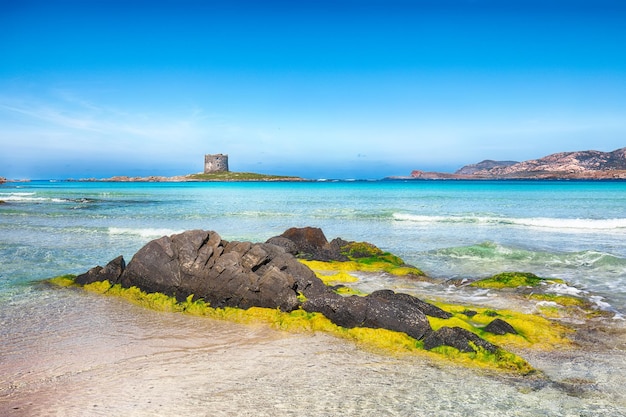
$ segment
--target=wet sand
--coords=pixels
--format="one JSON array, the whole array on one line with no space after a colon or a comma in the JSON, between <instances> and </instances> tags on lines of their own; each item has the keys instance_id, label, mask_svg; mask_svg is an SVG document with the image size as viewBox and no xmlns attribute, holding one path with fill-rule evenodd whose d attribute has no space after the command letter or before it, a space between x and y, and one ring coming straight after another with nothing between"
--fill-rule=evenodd
<instances>
[{"instance_id":1,"label":"wet sand","mask_svg":"<svg viewBox=\"0 0 626 417\"><path fill-rule=\"evenodd\" d=\"M528 358L554 382L496 376L413 357L396 358L365 351L352 343L324 334L292 334L273 330L263 325L244 325L189 316L145 310L118 299L69 290L44 290L42 303L35 305L26 303L19 323L2 323L14 329L2 345L0 367L0 416L166 416L189 415L212 416L333 416L337 415L462 416L626 416L626 396L623 392L626 372L623 345L593 353L572 351L549 355L537 353Z\"/></svg>"}]
</instances>

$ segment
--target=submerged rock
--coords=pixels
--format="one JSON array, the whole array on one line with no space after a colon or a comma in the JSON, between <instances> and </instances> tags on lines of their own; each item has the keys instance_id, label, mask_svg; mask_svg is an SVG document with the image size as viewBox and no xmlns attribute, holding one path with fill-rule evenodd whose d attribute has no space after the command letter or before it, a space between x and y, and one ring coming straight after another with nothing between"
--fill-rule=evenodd
<instances>
[{"instance_id":1,"label":"submerged rock","mask_svg":"<svg viewBox=\"0 0 626 417\"><path fill-rule=\"evenodd\" d=\"M430 333L423 339L424 348L429 350L444 345L456 348L462 352L474 352L475 350L471 344L473 344L486 350L494 354L498 349L498 347L486 341L475 334L467 330L460 327L442 327L438 330Z\"/></svg>"},{"instance_id":2,"label":"submerged rock","mask_svg":"<svg viewBox=\"0 0 626 417\"><path fill-rule=\"evenodd\" d=\"M378 290L369 295L372 297L376 297L388 300L395 300L409 304L414 306L423 312L428 316L444 319L452 318L452 314L410 295L401 293L396 293L391 290Z\"/></svg>"},{"instance_id":3,"label":"submerged rock","mask_svg":"<svg viewBox=\"0 0 626 417\"><path fill-rule=\"evenodd\" d=\"M490 333L498 335L513 334L518 334L516 330L508 323L502 319L496 318L487 325L483 330Z\"/></svg>"},{"instance_id":4,"label":"submerged rock","mask_svg":"<svg viewBox=\"0 0 626 417\"><path fill-rule=\"evenodd\" d=\"M75 282L83 285L105 280L129 288L134 286L147 293L162 293L181 301L192 295L194 299L202 299L214 308L233 307L244 309L254 307L277 308L286 312L298 309L322 314L335 324L348 328L358 327L381 328L405 333L418 340L423 340L428 349L443 345L453 346L464 352L474 351L473 346L480 346L490 351L496 348L473 333L458 329L433 331L426 316L448 319L452 315L409 294L396 293L390 290L381 290L364 297L354 295L345 297L336 293L316 276L314 272L298 260L296 256L312 256L318 259L349 259L340 251L347 247L367 254L380 250L371 244L352 245L338 238L329 243L320 229L312 228L294 229L263 243L239 242L222 240L219 234L213 231L193 230L153 240L140 249L126 266L123 257L116 258L103 268L98 266L77 277Z\"/></svg>"}]
</instances>

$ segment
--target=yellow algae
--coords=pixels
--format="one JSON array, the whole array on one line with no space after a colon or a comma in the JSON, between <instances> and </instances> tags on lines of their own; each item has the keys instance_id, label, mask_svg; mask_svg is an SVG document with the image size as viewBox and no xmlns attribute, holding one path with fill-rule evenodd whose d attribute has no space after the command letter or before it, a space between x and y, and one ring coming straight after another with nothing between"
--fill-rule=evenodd
<instances>
[{"instance_id":1,"label":"yellow algae","mask_svg":"<svg viewBox=\"0 0 626 417\"><path fill-rule=\"evenodd\" d=\"M342 270L333 274L326 273L329 271L320 272L322 271L314 271L315 275L327 286L333 286L342 285L333 290L340 295L367 295L361 291L348 286L343 285L344 284L353 283L358 282L358 278ZM306 302L306 298L302 293L298 294L298 299L302 302Z\"/></svg>"},{"instance_id":2,"label":"yellow algae","mask_svg":"<svg viewBox=\"0 0 626 417\"><path fill-rule=\"evenodd\" d=\"M591 318L605 314L600 310L596 309L592 303L587 300L577 297L569 295L562 295L548 293L544 294L529 294L527 299L539 301L536 306L537 310L544 316L552 318L563 318L570 317Z\"/></svg>"},{"instance_id":3,"label":"yellow algae","mask_svg":"<svg viewBox=\"0 0 626 417\"><path fill-rule=\"evenodd\" d=\"M423 275L422 271L418 269L413 267L403 266L397 266L399 267L390 268L387 272L394 275L400 276L411 275L409 274L418 275Z\"/></svg>"},{"instance_id":4,"label":"yellow algae","mask_svg":"<svg viewBox=\"0 0 626 417\"><path fill-rule=\"evenodd\" d=\"M411 275L424 275L422 271L417 268L404 265L399 265L376 258L378 260L373 260L373 258L363 258L359 259L341 262L339 261L331 261L327 262L321 261L300 259L299 261L314 271L351 271L374 272L386 272L391 274L400 276Z\"/></svg>"},{"instance_id":5,"label":"yellow algae","mask_svg":"<svg viewBox=\"0 0 626 417\"><path fill-rule=\"evenodd\" d=\"M467 320L465 320L456 316L446 319L439 318L428 316L427 317L431 327L436 331L442 327L460 327L470 331L476 333L478 329Z\"/></svg>"},{"instance_id":6,"label":"yellow algae","mask_svg":"<svg viewBox=\"0 0 626 417\"><path fill-rule=\"evenodd\" d=\"M397 332L380 328L375 329L362 327L357 327L345 330L346 336L358 342L367 343L370 347L390 353L399 354L404 354L414 352L423 349L422 343L404 333Z\"/></svg>"},{"instance_id":7,"label":"yellow algae","mask_svg":"<svg viewBox=\"0 0 626 417\"><path fill-rule=\"evenodd\" d=\"M316 276L322 280L326 285L334 285L342 283L353 283L358 282L358 278L344 271L340 271L334 274L328 274L316 273Z\"/></svg>"},{"instance_id":8,"label":"yellow algae","mask_svg":"<svg viewBox=\"0 0 626 417\"><path fill-rule=\"evenodd\" d=\"M545 317L553 319L558 319L564 316L563 308L555 302L541 302L536 305L536 309L539 313Z\"/></svg>"},{"instance_id":9,"label":"yellow algae","mask_svg":"<svg viewBox=\"0 0 626 417\"><path fill-rule=\"evenodd\" d=\"M74 285L75 285L75 281L76 275L70 274L66 274L49 279L48 282L55 285L63 287L68 287Z\"/></svg>"},{"instance_id":10,"label":"yellow algae","mask_svg":"<svg viewBox=\"0 0 626 417\"><path fill-rule=\"evenodd\" d=\"M549 301L554 302L563 306L576 306L584 308L590 307L590 303L589 303L583 299L577 297L566 295L561 295L546 293L545 294L533 293L527 297L534 300L545 301Z\"/></svg>"},{"instance_id":11,"label":"yellow algae","mask_svg":"<svg viewBox=\"0 0 626 417\"><path fill-rule=\"evenodd\" d=\"M368 294L364 292L354 288L347 286L341 286L333 290L340 295L350 295L365 296Z\"/></svg>"},{"instance_id":12,"label":"yellow algae","mask_svg":"<svg viewBox=\"0 0 626 417\"><path fill-rule=\"evenodd\" d=\"M108 280L104 280L106 281L97 281L93 283L84 285L83 288L88 291L103 294L108 291L111 287L112 286Z\"/></svg>"},{"instance_id":13,"label":"yellow algae","mask_svg":"<svg viewBox=\"0 0 626 417\"><path fill-rule=\"evenodd\" d=\"M521 347L531 347L535 349L551 350L560 347L571 345L572 342L567 338L567 334L572 333L572 331L564 326L537 315L518 313L514 313L511 315L505 315L504 318L528 343L523 343L519 338L511 337L515 335L504 335L504 339L511 344Z\"/></svg>"},{"instance_id":14,"label":"yellow algae","mask_svg":"<svg viewBox=\"0 0 626 417\"><path fill-rule=\"evenodd\" d=\"M560 324L534 314L530 314L509 310L495 310L484 308L470 308L477 314L470 315L464 314L469 311L467 306L435 302L431 303L454 315L448 319L428 318L432 328L436 330L441 327L446 326L450 327L457 326L473 332L491 343L509 348L529 348L545 350L550 350L565 346L571 345L571 341L567 338L567 334L573 331ZM510 324L519 334L496 335L482 329L496 318L500 318Z\"/></svg>"},{"instance_id":15,"label":"yellow algae","mask_svg":"<svg viewBox=\"0 0 626 417\"><path fill-rule=\"evenodd\" d=\"M299 263L300 262L308 267L314 271L359 271L358 266L356 262L352 261L341 262L337 261L331 261L327 262L323 261L311 260L299 259Z\"/></svg>"},{"instance_id":16,"label":"yellow algae","mask_svg":"<svg viewBox=\"0 0 626 417\"><path fill-rule=\"evenodd\" d=\"M440 346L429 351L456 363L469 367L480 367L488 369L495 369L517 373L525 375L535 372L535 369L526 361L522 358L510 352L498 348L494 354L482 348L475 346L476 352L464 353L453 347L447 346Z\"/></svg>"}]
</instances>

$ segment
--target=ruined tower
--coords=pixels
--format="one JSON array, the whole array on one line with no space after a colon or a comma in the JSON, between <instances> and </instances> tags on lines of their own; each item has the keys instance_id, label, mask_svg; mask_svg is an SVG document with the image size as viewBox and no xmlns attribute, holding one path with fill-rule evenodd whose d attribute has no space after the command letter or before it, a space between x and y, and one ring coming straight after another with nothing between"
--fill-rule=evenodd
<instances>
[{"instance_id":1,"label":"ruined tower","mask_svg":"<svg viewBox=\"0 0 626 417\"><path fill-rule=\"evenodd\" d=\"M228 163L228 155L220 154L206 154L205 156L204 169L204 173L225 172L229 172Z\"/></svg>"}]
</instances>

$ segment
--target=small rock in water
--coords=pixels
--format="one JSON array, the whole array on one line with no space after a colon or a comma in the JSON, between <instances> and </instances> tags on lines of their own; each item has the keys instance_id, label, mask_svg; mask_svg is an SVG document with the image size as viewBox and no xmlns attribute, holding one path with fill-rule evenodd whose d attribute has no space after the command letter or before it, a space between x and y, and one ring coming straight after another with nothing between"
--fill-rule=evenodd
<instances>
[{"instance_id":1,"label":"small rock in water","mask_svg":"<svg viewBox=\"0 0 626 417\"><path fill-rule=\"evenodd\" d=\"M484 329L484 330L493 334L500 335L504 335L508 333L513 334L518 334L516 330L507 322L501 319L497 318L488 324Z\"/></svg>"}]
</instances>

